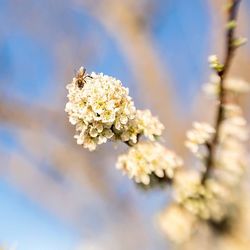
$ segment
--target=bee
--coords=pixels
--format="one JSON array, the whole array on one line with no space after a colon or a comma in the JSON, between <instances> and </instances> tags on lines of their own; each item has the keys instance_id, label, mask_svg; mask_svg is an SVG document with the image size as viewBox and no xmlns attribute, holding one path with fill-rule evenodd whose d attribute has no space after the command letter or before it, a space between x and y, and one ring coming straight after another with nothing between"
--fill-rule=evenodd
<instances>
[{"instance_id":1,"label":"bee","mask_svg":"<svg viewBox=\"0 0 250 250\"><path fill-rule=\"evenodd\" d=\"M85 83L86 83L86 78L92 78L91 76L86 73L86 69L83 67L82 66L76 74L76 82L77 86L81 89L83 88Z\"/></svg>"}]
</instances>

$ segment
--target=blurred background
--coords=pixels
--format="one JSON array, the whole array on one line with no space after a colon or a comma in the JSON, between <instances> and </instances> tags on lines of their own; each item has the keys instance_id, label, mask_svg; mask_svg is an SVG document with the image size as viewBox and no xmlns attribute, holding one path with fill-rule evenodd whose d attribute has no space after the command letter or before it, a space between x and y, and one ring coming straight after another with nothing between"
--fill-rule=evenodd
<instances>
[{"instance_id":1,"label":"blurred background","mask_svg":"<svg viewBox=\"0 0 250 250\"><path fill-rule=\"evenodd\" d=\"M115 169L116 156L126 150L126 146L108 144L91 153L77 145L73 138L74 129L69 123L64 108L67 100L65 87L72 79L77 69L83 65L89 71L102 72L120 79L128 88L138 108L149 108L165 124L166 130L164 137L166 145L183 155L187 153L183 146L185 132L191 125L192 120L205 120L213 122L213 103L203 97L201 89L204 82L208 81L210 73L207 63L207 56L214 53L223 56L225 16L224 5L227 1L207 0L195 0L191 1L179 0L70 0L0 0L0 244L15 247L19 250L132 250L143 249L152 250L171 249L170 245L155 223L155 215L168 204L170 197L170 190L142 191ZM250 43L237 52L231 73L250 81ZM241 7L238 34L250 38L250 0L243 0ZM247 97L242 103L249 119L250 113Z\"/></svg>"}]
</instances>

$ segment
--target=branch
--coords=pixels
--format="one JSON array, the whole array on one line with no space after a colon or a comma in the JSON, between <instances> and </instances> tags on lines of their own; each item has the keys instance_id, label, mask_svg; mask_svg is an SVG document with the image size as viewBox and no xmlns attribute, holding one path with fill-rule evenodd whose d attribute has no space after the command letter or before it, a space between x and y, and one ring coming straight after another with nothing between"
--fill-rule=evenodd
<instances>
[{"instance_id":1,"label":"branch","mask_svg":"<svg viewBox=\"0 0 250 250\"><path fill-rule=\"evenodd\" d=\"M207 160L206 169L203 176L202 182L204 183L209 176L214 165L215 157L215 153L218 142L220 131L221 124L224 118L224 105L226 102L225 80L231 65L235 50L236 50L237 46L235 46L234 41L236 40L235 33L236 23L239 6L241 0L232 0L229 7L228 12L228 20L227 25L228 25L226 33L226 49L224 62L221 70L218 70L217 73L220 78L219 87L220 85L219 97L218 98L219 103L215 127L216 132L212 140L210 147L208 147L208 151L209 151Z\"/></svg>"}]
</instances>

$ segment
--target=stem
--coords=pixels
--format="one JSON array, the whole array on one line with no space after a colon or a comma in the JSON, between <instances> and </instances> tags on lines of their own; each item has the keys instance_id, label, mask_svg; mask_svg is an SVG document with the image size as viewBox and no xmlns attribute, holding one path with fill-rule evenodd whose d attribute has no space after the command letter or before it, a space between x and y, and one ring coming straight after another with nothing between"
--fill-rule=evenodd
<instances>
[{"instance_id":1,"label":"stem","mask_svg":"<svg viewBox=\"0 0 250 250\"><path fill-rule=\"evenodd\" d=\"M136 145L138 142L139 144L140 138L142 135L143 134L137 134L137 142L135 144L131 143L128 141L124 142L127 146L132 147Z\"/></svg>"},{"instance_id":2,"label":"stem","mask_svg":"<svg viewBox=\"0 0 250 250\"><path fill-rule=\"evenodd\" d=\"M215 159L216 149L218 142L220 130L221 125L224 118L224 105L226 102L225 79L227 75L233 59L234 53L237 47L233 43L235 39L235 26L231 27L228 27L226 33L226 46L225 57L223 67L221 71L217 71L217 73L220 78L219 84L220 88L218 100L219 104L217 112L215 127L216 132L213 138L210 146L208 149L208 156L206 164L206 168L202 180L203 184L209 176L214 165ZM230 6L228 12L228 24L232 23L236 23L239 6L241 0L231 0Z\"/></svg>"}]
</instances>

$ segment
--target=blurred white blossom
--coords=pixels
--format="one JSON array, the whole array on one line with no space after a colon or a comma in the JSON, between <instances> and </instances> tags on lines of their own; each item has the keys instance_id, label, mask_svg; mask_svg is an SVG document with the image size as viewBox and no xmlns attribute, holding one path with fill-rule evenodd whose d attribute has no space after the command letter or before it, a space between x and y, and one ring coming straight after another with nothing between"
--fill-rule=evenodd
<instances>
[{"instance_id":1,"label":"blurred white blossom","mask_svg":"<svg viewBox=\"0 0 250 250\"><path fill-rule=\"evenodd\" d=\"M175 243L179 244L184 242L190 239L191 235L195 232L197 222L197 218L191 213L189 212L184 208L177 204L173 203L159 214L158 213L157 220L158 224L163 233L171 240Z\"/></svg>"},{"instance_id":2,"label":"blurred white blossom","mask_svg":"<svg viewBox=\"0 0 250 250\"><path fill-rule=\"evenodd\" d=\"M227 105L224 105L224 119L222 123L220 128L219 139L219 143L217 148L216 157L216 163L215 167L218 175L221 180L229 185L233 185L234 186L238 184L247 167L249 164L249 158L247 153L245 144L249 139L249 130L247 125L247 121L243 117L241 108L237 104L232 105L231 104Z\"/></svg>"},{"instance_id":3,"label":"blurred white blossom","mask_svg":"<svg viewBox=\"0 0 250 250\"><path fill-rule=\"evenodd\" d=\"M211 145L211 141L214 134L218 132L218 139L214 148L215 155L203 155L205 160L203 161L204 167L212 167L212 174L207 179L203 180L202 175L194 171L180 171L175 177L175 200L190 212L203 219L219 222L229 216L230 217L234 207L236 206L235 202L237 195L237 188L240 184L240 180L245 171L246 166L250 163L246 151L245 142L249 140L249 130L241 108L235 103L232 95L227 103L222 105L223 113L222 119L218 131L206 123L194 123L193 129L187 132L187 137L186 146L197 156L202 156L200 151L204 148L203 146L207 144L207 150ZM230 94L240 94L250 90L249 84L243 80L230 78L225 80L224 89ZM205 91L209 94L218 96L220 90L219 85L221 80L219 76L213 74L210 79L210 83L205 86ZM207 157L215 157L211 162L212 166L206 166L207 162ZM218 62L217 59L215 57L211 58L215 66Z\"/></svg>"},{"instance_id":4,"label":"blurred white blossom","mask_svg":"<svg viewBox=\"0 0 250 250\"><path fill-rule=\"evenodd\" d=\"M230 78L225 81L225 89L232 92L240 94L245 93L250 91L250 84L244 80L239 78Z\"/></svg>"},{"instance_id":5,"label":"blurred white blossom","mask_svg":"<svg viewBox=\"0 0 250 250\"><path fill-rule=\"evenodd\" d=\"M208 220L220 221L224 219L227 214L229 205L232 203L232 198L230 191L216 181L212 179L208 179L205 183L202 183L201 176L197 172L191 171L184 171L175 179L175 197L178 203L180 204L193 214L203 219Z\"/></svg>"},{"instance_id":6,"label":"blurred white blossom","mask_svg":"<svg viewBox=\"0 0 250 250\"><path fill-rule=\"evenodd\" d=\"M186 134L187 139L185 143L186 147L190 149L190 151L194 153L198 156L199 154L199 150L200 146L206 144L204 143L209 143L210 140L212 136L215 132L215 129L210 125L206 123L202 123L194 122L193 125L193 129L188 131Z\"/></svg>"},{"instance_id":7,"label":"blurred white blossom","mask_svg":"<svg viewBox=\"0 0 250 250\"><path fill-rule=\"evenodd\" d=\"M229 78L225 80L224 87L225 90L236 94L241 94L246 93L250 91L250 84L244 80L239 78ZM218 96L220 92L220 77L216 74L211 74L209 83L206 83L203 88L204 91L207 95L212 96Z\"/></svg>"},{"instance_id":8,"label":"blurred white blossom","mask_svg":"<svg viewBox=\"0 0 250 250\"><path fill-rule=\"evenodd\" d=\"M222 123L219 135L220 139L222 143L225 142L226 139L231 138L243 142L248 140L249 138L249 133L247 127L247 123L245 119L243 117L239 116L234 116L236 117L231 117L224 120Z\"/></svg>"},{"instance_id":9,"label":"blurred white blossom","mask_svg":"<svg viewBox=\"0 0 250 250\"><path fill-rule=\"evenodd\" d=\"M129 149L128 153L123 155L119 156L117 164L117 168L122 170L124 174L128 175L129 177L134 179L138 183L142 183L147 186L150 182L150 175L154 173L157 177L162 178L166 177L172 179L174 175L176 169L182 165L182 160L174 152L170 151L160 144L156 142L140 142L134 146Z\"/></svg>"},{"instance_id":10,"label":"blurred white blossom","mask_svg":"<svg viewBox=\"0 0 250 250\"><path fill-rule=\"evenodd\" d=\"M210 75L210 81L208 83L204 84L203 89L204 92L209 96L218 96L220 91L219 82L220 82L220 78L216 73L215 75L214 73Z\"/></svg>"}]
</instances>

